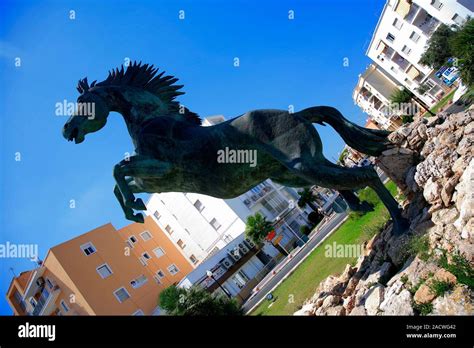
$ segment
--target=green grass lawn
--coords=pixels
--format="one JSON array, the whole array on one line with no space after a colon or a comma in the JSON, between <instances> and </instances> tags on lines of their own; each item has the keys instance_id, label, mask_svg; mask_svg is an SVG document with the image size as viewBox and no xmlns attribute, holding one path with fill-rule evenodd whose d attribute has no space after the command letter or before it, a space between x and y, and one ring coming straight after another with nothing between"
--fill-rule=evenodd
<instances>
[{"instance_id":1,"label":"green grass lawn","mask_svg":"<svg viewBox=\"0 0 474 348\"><path fill-rule=\"evenodd\" d=\"M381 202L376 197L374 192L366 187L361 194L361 198L363 197L375 203L374 210L361 216L353 214L300 264L293 273L276 288L272 293L276 298L271 307L268 307L270 303L265 299L250 315L291 315L298 310L304 301L312 296L320 282L331 274L341 273L348 263L354 264L357 258L333 258L325 257L325 245L331 244L335 242L339 244L359 244L369 239L378 232L389 218L388 212ZM396 185L390 181L385 185L395 197L397 193Z\"/></svg>"}]
</instances>

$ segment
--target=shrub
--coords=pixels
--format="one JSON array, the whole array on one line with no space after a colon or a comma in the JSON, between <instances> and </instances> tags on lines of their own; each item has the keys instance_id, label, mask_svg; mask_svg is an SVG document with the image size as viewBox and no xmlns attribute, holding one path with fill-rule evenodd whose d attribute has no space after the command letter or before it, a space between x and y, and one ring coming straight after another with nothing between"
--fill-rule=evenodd
<instances>
[{"instance_id":1,"label":"shrub","mask_svg":"<svg viewBox=\"0 0 474 348\"><path fill-rule=\"evenodd\" d=\"M419 303L413 302L412 305L414 310L420 314L421 315L427 315L431 313L433 309L433 304L431 303L417 304Z\"/></svg>"},{"instance_id":2,"label":"shrub","mask_svg":"<svg viewBox=\"0 0 474 348\"><path fill-rule=\"evenodd\" d=\"M451 273L456 276L458 282L466 285L472 290L474 290L474 269L468 260L458 253L451 255L451 263L448 263L447 252L445 249L442 254L438 261L439 266L445 269Z\"/></svg>"},{"instance_id":3,"label":"shrub","mask_svg":"<svg viewBox=\"0 0 474 348\"><path fill-rule=\"evenodd\" d=\"M452 290L454 286L454 284L446 281L436 280L438 279L432 279L432 281L430 281L429 287L432 292L437 296L442 296L446 292Z\"/></svg>"},{"instance_id":4,"label":"shrub","mask_svg":"<svg viewBox=\"0 0 474 348\"><path fill-rule=\"evenodd\" d=\"M410 240L408 244L408 254L414 256L414 255L418 255L418 256L421 260L426 261L430 258L431 254L430 252L429 241L428 236L424 235L422 236L413 236Z\"/></svg>"}]
</instances>

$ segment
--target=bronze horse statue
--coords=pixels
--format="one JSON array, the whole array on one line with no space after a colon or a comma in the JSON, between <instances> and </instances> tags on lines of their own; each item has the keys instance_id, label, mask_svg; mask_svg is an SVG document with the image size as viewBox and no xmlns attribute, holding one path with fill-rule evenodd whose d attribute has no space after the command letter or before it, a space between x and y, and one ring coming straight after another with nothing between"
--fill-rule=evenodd
<instances>
[{"instance_id":1,"label":"bronze horse statue","mask_svg":"<svg viewBox=\"0 0 474 348\"><path fill-rule=\"evenodd\" d=\"M135 154L115 165L113 172L116 183L114 192L128 220L143 222L143 215L133 210L145 210L146 206L140 198L136 199L133 193L192 192L223 198L235 198L268 178L282 185L301 188L316 185L338 190L353 210L367 210L371 208L364 202L360 202L352 190L368 186L374 190L387 208L394 222L394 231L400 232L407 228L406 222L402 217L398 204L383 184L372 166L349 168L337 165L327 160L322 153L322 143L313 123L331 125L349 146L361 152L376 156L389 147L388 132L363 128L349 121L336 108L325 106L312 107L293 113L283 110L254 110L213 126L203 127L199 116L173 100L184 92L179 91L183 86L174 84L178 80L161 72L157 74L158 69L148 65L134 62L126 68L112 70L103 82L89 84L86 78L79 81L77 88L80 94L77 100L79 106L94 105L94 115L73 114L63 127L63 135L68 141L83 142L86 134L98 131L105 126L110 111L121 113L124 119L135 148ZM217 161L218 153L224 149L255 151L257 165L251 166L247 163L233 163Z\"/></svg>"}]
</instances>

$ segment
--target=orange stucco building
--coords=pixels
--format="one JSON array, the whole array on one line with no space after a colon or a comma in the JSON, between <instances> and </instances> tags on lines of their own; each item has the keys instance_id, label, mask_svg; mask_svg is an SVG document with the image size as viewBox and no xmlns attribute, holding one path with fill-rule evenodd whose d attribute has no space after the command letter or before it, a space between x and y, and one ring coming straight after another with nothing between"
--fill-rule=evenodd
<instances>
[{"instance_id":1,"label":"orange stucco building","mask_svg":"<svg viewBox=\"0 0 474 348\"><path fill-rule=\"evenodd\" d=\"M132 224L117 230L109 223L54 247L49 250L45 259L41 266L33 270L23 272L12 280L7 293L7 300L15 315L149 315L157 313L158 295L163 289L179 281L193 270L191 263L156 224L151 217L147 217L144 224Z\"/></svg>"}]
</instances>

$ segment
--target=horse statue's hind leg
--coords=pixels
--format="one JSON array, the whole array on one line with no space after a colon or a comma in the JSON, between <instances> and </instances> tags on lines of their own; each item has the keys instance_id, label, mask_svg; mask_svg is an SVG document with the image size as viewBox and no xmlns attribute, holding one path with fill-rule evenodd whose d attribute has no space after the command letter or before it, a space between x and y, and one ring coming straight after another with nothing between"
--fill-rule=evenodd
<instances>
[{"instance_id":1,"label":"horse statue's hind leg","mask_svg":"<svg viewBox=\"0 0 474 348\"><path fill-rule=\"evenodd\" d=\"M332 126L349 146L360 152L373 156L378 156L384 151L390 147L390 143L387 138L390 132L381 130L377 130L361 127L343 117L343 116L336 108L325 106L317 106L308 108L295 113L295 114L312 123L322 124L327 123Z\"/></svg>"},{"instance_id":2,"label":"horse statue's hind leg","mask_svg":"<svg viewBox=\"0 0 474 348\"><path fill-rule=\"evenodd\" d=\"M401 211L397 202L383 184L373 166L358 167L350 168L344 167L334 164L324 158L321 160L309 159L303 159L294 166L289 169L293 174L305 179L312 184L337 190L345 193L349 190L359 189L368 186L375 191L389 212L393 222L393 230L394 234L399 234L407 230L408 224L406 220L401 215Z\"/></svg>"},{"instance_id":3,"label":"horse statue's hind leg","mask_svg":"<svg viewBox=\"0 0 474 348\"><path fill-rule=\"evenodd\" d=\"M356 150L369 155L378 156L384 151L388 149L391 145L387 138L390 132L386 131L363 128L348 120L335 108L326 106L309 107L295 114L312 123L317 123L323 125L327 123L333 127L348 145ZM351 187L344 189L344 184L354 183L354 188L358 188L368 186L372 188L377 194L389 211L394 223L394 229L395 233L400 233L408 228L408 222L401 215L401 211L398 204L391 194L385 187L372 166L364 167L349 168L338 166L326 160L325 166L332 169L334 176L334 181L344 176L347 183L332 183L340 188L338 190L346 200L349 206L355 208L354 210L359 210L363 206L355 195L347 190L351 190ZM316 172L310 170L305 174L317 180ZM342 173L346 174L339 177L336 173Z\"/></svg>"},{"instance_id":4,"label":"horse statue's hind leg","mask_svg":"<svg viewBox=\"0 0 474 348\"><path fill-rule=\"evenodd\" d=\"M344 199L351 210L361 212L366 212L373 211L373 206L369 203L365 201L360 201L356 194L353 191L349 190L337 190Z\"/></svg>"}]
</instances>

